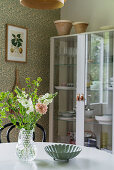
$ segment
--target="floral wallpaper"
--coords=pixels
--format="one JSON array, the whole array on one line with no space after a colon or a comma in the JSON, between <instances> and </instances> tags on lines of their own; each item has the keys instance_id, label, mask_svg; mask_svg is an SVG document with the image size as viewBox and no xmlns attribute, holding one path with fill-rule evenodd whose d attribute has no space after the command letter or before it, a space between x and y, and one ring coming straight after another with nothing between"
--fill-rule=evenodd
<instances>
[{"instance_id":1,"label":"floral wallpaper","mask_svg":"<svg viewBox=\"0 0 114 170\"><path fill-rule=\"evenodd\" d=\"M25 81L24 81L26 77L31 77L29 78L34 79L40 76L43 80L39 89L39 94L43 94L49 91L49 72L50 64L49 66L50 60L50 37L55 36L56 34L56 30L53 21L59 19L60 17L60 11L58 10L41 10L33 9L21 6L19 2L19 0L0 0L0 91L5 91L9 90L11 91L14 85L15 77L15 68L17 68L19 72L19 79L21 87L25 87ZM6 49L5 50L6 42L6 24L12 24L18 26L22 26L26 28L28 28L28 35L27 56L27 64L23 63L7 62L5 61ZM47 133L47 141L48 139L48 128L49 124L48 119L48 112L39 122L45 129ZM16 129L15 134L12 131L12 141L16 141L17 139L18 133ZM36 133L36 141L40 141L41 139L41 134L39 134L39 130L37 128ZM5 138L5 133L3 133L3 141Z\"/></svg>"}]
</instances>

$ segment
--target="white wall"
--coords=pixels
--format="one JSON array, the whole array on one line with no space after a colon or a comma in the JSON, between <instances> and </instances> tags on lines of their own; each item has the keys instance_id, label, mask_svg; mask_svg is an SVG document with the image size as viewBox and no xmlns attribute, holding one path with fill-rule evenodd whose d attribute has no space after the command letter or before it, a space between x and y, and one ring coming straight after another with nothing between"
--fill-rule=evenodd
<instances>
[{"instance_id":1,"label":"white wall","mask_svg":"<svg viewBox=\"0 0 114 170\"><path fill-rule=\"evenodd\" d=\"M74 21L84 21L89 22L89 24L88 31L92 31L99 30L99 27L107 25L113 25L114 27L114 0L67 0L64 7L61 10L61 19L68 19Z\"/></svg>"}]
</instances>

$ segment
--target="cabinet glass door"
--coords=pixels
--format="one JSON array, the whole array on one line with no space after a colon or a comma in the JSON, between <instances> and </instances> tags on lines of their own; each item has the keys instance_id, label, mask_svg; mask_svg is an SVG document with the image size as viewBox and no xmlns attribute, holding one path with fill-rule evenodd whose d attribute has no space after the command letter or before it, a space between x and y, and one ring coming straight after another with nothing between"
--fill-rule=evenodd
<instances>
[{"instance_id":1,"label":"cabinet glass door","mask_svg":"<svg viewBox=\"0 0 114 170\"><path fill-rule=\"evenodd\" d=\"M85 117L84 138L84 142L85 146L92 147L94 147L111 152L112 150L112 126L113 104L113 41L113 32L110 32L106 31L108 32L97 33L86 35L86 57L85 88Z\"/></svg>"},{"instance_id":2,"label":"cabinet glass door","mask_svg":"<svg viewBox=\"0 0 114 170\"><path fill-rule=\"evenodd\" d=\"M77 43L77 38L75 37L66 37L62 38L55 38L54 41L54 92L58 92L58 94L54 101L54 107L53 111L54 119L54 125L53 130L54 128L53 137L53 141L56 142L72 143L75 144L76 128L76 77L77 57L77 47L76 49Z\"/></svg>"}]
</instances>

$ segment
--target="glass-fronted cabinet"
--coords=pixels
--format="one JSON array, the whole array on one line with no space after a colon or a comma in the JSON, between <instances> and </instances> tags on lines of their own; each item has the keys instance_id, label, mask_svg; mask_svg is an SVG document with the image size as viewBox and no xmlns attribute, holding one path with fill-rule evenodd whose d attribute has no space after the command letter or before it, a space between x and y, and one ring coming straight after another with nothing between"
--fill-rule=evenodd
<instances>
[{"instance_id":1,"label":"glass-fronted cabinet","mask_svg":"<svg viewBox=\"0 0 114 170\"><path fill-rule=\"evenodd\" d=\"M84 118L85 116L84 137L84 144L87 146L94 147L108 151L112 151L112 126L113 104L113 32L102 32L100 33L95 33L87 35L86 36L86 45L87 43L86 49L87 53L86 54L86 66L85 93L85 111Z\"/></svg>"},{"instance_id":2,"label":"glass-fronted cabinet","mask_svg":"<svg viewBox=\"0 0 114 170\"><path fill-rule=\"evenodd\" d=\"M69 143L73 144L84 145L88 147L92 147L104 150L108 152L114 152L114 133L113 126L114 118L113 113L114 97L113 93L114 87L113 88L114 73L113 69L114 65L113 61L114 47L114 32L109 30L99 32L78 34L66 36L53 37L51 38L50 59L50 93L58 92L58 96L54 100L54 102L50 105L49 118L49 141L63 143Z\"/></svg>"},{"instance_id":3,"label":"glass-fronted cabinet","mask_svg":"<svg viewBox=\"0 0 114 170\"><path fill-rule=\"evenodd\" d=\"M62 38L56 38L51 41L53 41L53 45L54 51L52 50L53 51L54 61L51 57L51 62L53 62L51 65L53 66L51 74L53 73L54 74L53 79L53 89L52 87L53 92L58 92L58 94L54 101L53 110L54 117L53 118L53 141L56 142L71 143L75 144L76 134L76 77L77 57L77 37L64 37Z\"/></svg>"}]
</instances>

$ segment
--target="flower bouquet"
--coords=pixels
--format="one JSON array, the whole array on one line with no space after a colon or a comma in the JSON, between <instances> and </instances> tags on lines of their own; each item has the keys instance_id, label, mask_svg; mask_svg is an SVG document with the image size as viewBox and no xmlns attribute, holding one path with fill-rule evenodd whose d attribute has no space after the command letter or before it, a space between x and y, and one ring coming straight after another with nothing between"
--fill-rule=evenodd
<instances>
[{"instance_id":1,"label":"flower bouquet","mask_svg":"<svg viewBox=\"0 0 114 170\"><path fill-rule=\"evenodd\" d=\"M36 155L35 147L33 143L34 143L32 139L33 137L33 132L36 125L36 123L42 116L42 115L46 114L48 108L49 102L50 104L53 100L53 99L57 94L58 93L52 94L46 93L45 95L39 96L38 93L38 87L40 86L40 82L43 80L39 77L38 76L37 80L30 81L32 80L30 78L26 78L26 85L27 87L25 92L25 88L21 89L20 90L17 86L14 91L15 93L7 91L8 92L1 92L0 95L0 127L2 127L2 125L3 119L8 118L16 127L20 129L19 138L18 136L17 153L18 157L22 160L24 160L26 161L35 159ZM17 123L18 121L18 125Z\"/></svg>"}]
</instances>

